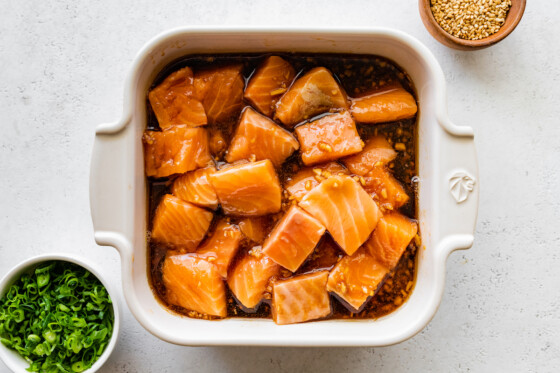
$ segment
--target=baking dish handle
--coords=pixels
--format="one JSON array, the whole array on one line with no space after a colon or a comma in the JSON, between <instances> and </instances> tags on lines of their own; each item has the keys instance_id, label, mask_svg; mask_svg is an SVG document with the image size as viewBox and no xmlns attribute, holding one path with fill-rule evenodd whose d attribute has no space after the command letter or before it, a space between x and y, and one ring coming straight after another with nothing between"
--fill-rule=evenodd
<instances>
[{"instance_id":1,"label":"baking dish handle","mask_svg":"<svg viewBox=\"0 0 560 373\"><path fill-rule=\"evenodd\" d=\"M467 126L456 126L447 119L440 121L445 130L443 134L444 138L440 143L441 147L439 155L440 169L443 177L441 181L439 203L440 229L441 237L446 243L447 250L450 252L457 249L469 249L473 243L478 209L479 191L478 168L477 158L474 140L474 134L472 128Z\"/></svg>"},{"instance_id":2,"label":"baking dish handle","mask_svg":"<svg viewBox=\"0 0 560 373\"><path fill-rule=\"evenodd\" d=\"M96 243L103 246L113 246L120 251L125 250L128 246L126 237L127 225L130 220L124 215L132 210L132 205L130 178L130 166L127 167L128 162L127 145L126 147L127 127L130 117L114 123L97 126L93 149L90 172L90 205Z\"/></svg>"}]
</instances>

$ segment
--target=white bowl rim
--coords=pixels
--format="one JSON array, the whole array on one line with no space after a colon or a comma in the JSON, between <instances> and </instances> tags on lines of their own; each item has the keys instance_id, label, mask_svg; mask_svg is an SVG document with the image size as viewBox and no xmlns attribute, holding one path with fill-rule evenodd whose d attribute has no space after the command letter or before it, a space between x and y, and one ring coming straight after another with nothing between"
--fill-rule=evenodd
<instances>
[{"instance_id":1,"label":"white bowl rim","mask_svg":"<svg viewBox=\"0 0 560 373\"><path fill-rule=\"evenodd\" d=\"M93 373L100 369L102 365L106 362L112 353L116 345L120 332L120 328L121 310L115 289L112 288L96 264L92 264L92 260L76 254L70 253L52 253L34 256L23 261L16 265L4 275L0 281L0 296L4 296L4 291L16 280L15 276L21 276L22 272L43 262L50 261L64 261L76 264L86 269L94 275L102 284L107 289L112 302L114 317L113 330L111 338L103 353L90 369L84 371L84 373ZM22 358L14 357L18 355L0 343L0 359L15 373L28 373L26 369L21 369L20 361L26 361Z\"/></svg>"}]
</instances>

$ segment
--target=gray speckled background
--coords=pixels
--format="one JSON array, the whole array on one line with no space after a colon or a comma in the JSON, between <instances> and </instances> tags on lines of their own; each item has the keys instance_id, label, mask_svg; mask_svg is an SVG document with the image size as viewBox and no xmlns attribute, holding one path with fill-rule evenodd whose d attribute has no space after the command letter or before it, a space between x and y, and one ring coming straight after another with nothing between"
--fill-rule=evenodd
<instances>
[{"instance_id":1,"label":"gray speckled background","mask_svg":"<svg viewBox=\"0 0 560 373\"><path fill-rule=\"evenodd\" d=\"M36 254L55 251L76 252L96 259L119 285L119 257L114 249L94 245L88 205L89 160L95 125L120 117L124 77L135 54L149 38L171 27L185 25L236 25L385 26L397 28L416 36L430 48L440 62L447 78L450 116L456 123L474 126L479 157L481 194L479 220L475 243L471 250L452 254L448 261L446 289L441 307L431 323L421 334L399 345L383 348L284 349L270 348L187 348L167 344L148 334L124 308L123 332L116 350L101 372L313 372L520 371L551 372L560 367L560 51L558 45L560 1L529 1L525 16L517 30L501 44L479 52L458 52L439 45L422 27L415 0L389 1L336 1L326 0L287 2L257 1L78 1L29 1L3 0L0 5L0 176L0 276L21 260ZM0 371L8 370L0 362Z\"/></svg>"}]
</instances>

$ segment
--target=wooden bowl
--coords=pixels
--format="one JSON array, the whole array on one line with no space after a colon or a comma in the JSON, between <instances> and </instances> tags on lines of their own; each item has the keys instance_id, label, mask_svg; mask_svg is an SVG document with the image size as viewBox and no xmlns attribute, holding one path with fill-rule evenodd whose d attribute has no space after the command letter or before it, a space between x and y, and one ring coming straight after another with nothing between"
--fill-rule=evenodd
<instances>
[{"instance_id":1,"label":"wooden bowl","mask_svg":"<svg viewBox=\"0 0 560 373\"><path fill-rule=\"evenodd\" d=\"M430 7L430 0L419 0L419 9L421 18L426 28L433 37L445 46L460 50L476 50L486 48L501 41L513 31L520 21L524 12L526 4L526 0L511 0L512 5L506 17L504 25L494 34L482 39L476 40L468 40L459 38L452 35L445 31L437 22L434 17Z\"/></svg>"}]
</instances>

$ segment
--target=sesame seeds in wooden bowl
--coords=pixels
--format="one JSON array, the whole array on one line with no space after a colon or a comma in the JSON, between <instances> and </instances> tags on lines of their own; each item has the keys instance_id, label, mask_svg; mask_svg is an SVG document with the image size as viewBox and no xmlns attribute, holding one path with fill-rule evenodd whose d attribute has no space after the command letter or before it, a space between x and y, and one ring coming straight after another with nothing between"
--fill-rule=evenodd
<instances>
[{"instance_id":1,"label":"sesame seeds in wooden bowl","mask_svg":"<svg viewBox=\"0 0 560 373\"><path fill-rule=\"evenodd\" d=\"M432 36L441 43L452 48L462 50L474 50L486 48L502 40L514 30L522 17L527 0L419 0L420 15L425 26Z\"/></svg>"}]
</instances>

